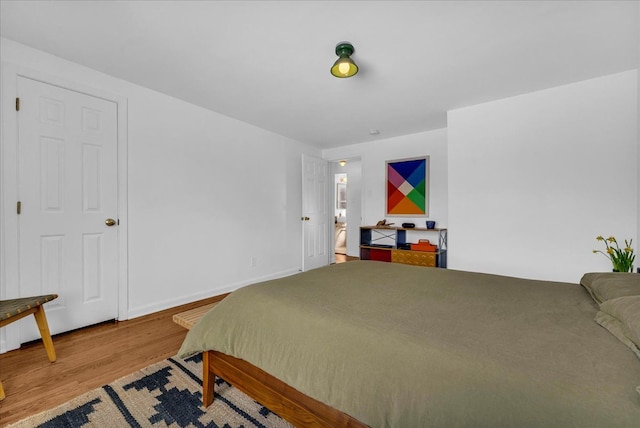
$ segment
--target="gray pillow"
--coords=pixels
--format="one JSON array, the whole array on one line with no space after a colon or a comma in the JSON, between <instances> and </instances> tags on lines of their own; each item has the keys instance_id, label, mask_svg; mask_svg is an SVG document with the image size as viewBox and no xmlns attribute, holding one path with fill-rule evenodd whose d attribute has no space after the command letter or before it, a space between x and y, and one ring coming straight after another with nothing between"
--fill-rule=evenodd
<instances>
[{"instance_id":1,"label":"gray pillow","mask_svg":"<svg viewBox=\"0 0 640 428\"><path fill-rule=\"evenodd\" d=\"M640 295L616 298L606 301L601 305L601 310L596 316L596 322L610 331L613 335L632 349L636 355L640 358Z\"/></svg>"},{"instance_id":2,"label":"gray pillow","mask_svg":"<svg viewBox=\"0 0 640 428\"><path fill-rule=\"evenodd\" d=\"M636 273L600 272L602 273L586 273L581 279L580 284L588 290L594 300L600 305L605 301L625 296L629 296L640 295L640 274Z\"/></svg>"}]
</instances>

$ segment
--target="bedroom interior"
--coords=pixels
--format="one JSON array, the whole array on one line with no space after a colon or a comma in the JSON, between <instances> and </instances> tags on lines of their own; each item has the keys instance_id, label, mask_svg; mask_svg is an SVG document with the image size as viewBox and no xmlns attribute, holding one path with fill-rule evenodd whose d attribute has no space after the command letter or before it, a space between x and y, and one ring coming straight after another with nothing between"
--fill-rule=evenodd
<instances>
[{"instance_id":1,"label":"bedroom interior","mask_svg":"<svg viewBox=\"0 0 640 428\"><path fill-rule=\"evenodd\" d=\"M593 253L600 233L640 242L639 2L82 2L1 1L0 58L2 60L0 299L54 292L62 297L45 305L59 360L51 365L33 342L40 336L34 326L21 321L0 329L0 378L8 397L0 405L1 426L68 400L49 399L30 411L12 400L40 387L23 383L30 372L64 379L63 370L88 355L69 345L75 338L85 346L108 330L112 341L125 340L128 323L163 322L167 350L149 342L136 351L130 365L121 353L105 358L119 364L118 376L89 379L91 363L83 362L82 393L176 354L186 332L170 320L171 315L246 289L250 284L297 278L310 248L304 245L308 215L301 157L314 158L326 164L324 190L328 228L315 242L326 263L353 260L360 256L360 226L374 226L381 218L398 224L428 220L449 231L445 275L466 272L497 294L499 286L476 278L515 277L530 284L573 284L566 291L587 317L576 322L612 349L628 373L619 409L628 416L640 412L640 401L630 383L640 386L640 365L631 351L639 344L623 315L636 308L637 273L629 275L631 292L598 300L587 284L578 285L588 272L611 272L611 261ZM113 280L109 317L119 321L64 335L65 305L71 304L55 261L58 240L43 239L45 273L24 272L29 256L22 241L33 203L22 200L23 214L16 215L16 202L28 194L21 159L22 122L32 108L27 93L32 81L97 98L114 107L114 209L97 215L117 219L102 231L114 239ZM429 156L428 215L387 215L385 162ZM360 69L354 77L336 79L328 70L336 59L335 45L347 39L356 47L351 57ZM330 412L342 424L361 404L329 402L330 410L298 409L322 420ZM570 392L567 400L538 403L555 414L551 407L562 404L572 415L593 397ZM279 372L275 379L262 382L238 378L260 391L296 382ZM564 306L550 306L539 314L543 328L552 329ZM217 371L222 357L240 354L205 353L204 378ZM476 379L478 387L517 388L521 374L511 370L510 385L494 384L491 378ZM360 412L353 422L381 426L375 414ZM592 424L616 407L593 407ZM338 180L347 177L346 200L339 198ZM567 390L580 389L567 371L563 374ZM532 339L541 349L561 336ZM520 303L491 307L509 314ZM241 367L248 377L255 376L257 366ZM43 283L24 284L25 278L46 278ZM610 302L623 299L630 307L620 308ZM305 397L322 396L304 386ZM513 362L486 354L487 361ZM591 335L577 346L597 343ZM475 364L459 361L462 372ZM291 54L298 58L282 72ZM461 293L487 299L460 287Z\"/></svg>"}]
</instances>

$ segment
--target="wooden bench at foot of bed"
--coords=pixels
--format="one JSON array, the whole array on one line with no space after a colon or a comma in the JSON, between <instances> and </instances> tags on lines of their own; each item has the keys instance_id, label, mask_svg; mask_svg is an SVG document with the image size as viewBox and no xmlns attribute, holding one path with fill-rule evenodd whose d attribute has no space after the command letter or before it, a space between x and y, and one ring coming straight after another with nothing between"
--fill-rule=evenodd
<instances>
[{"instance_id":1,"label":"wooden bench at foot of bed","mask_svg":"<svg viewBox=\"0 0 640 428\"><path fill-rule=\"evenodd\" d=\"M189 330L197 323L204 314L217 305L218 302L208 304L173 315L172 320L177 324Z\"/></svg>"},{"instance_id":2,"label":"wooden bench at foot of bed","mask_svg":"<svg viewBox=\"0 0 640 428\"><path fill-rule=\"evenodd\" d=\"M368 426L350 416L321 402L309 397L262 370L243 360L215 351L203 352L203 403L206 408L213 402L215 381L216 376L222 378L269 409L296 426L313 427L354 427L363 428Z\"/></svg>"}]
</instances>

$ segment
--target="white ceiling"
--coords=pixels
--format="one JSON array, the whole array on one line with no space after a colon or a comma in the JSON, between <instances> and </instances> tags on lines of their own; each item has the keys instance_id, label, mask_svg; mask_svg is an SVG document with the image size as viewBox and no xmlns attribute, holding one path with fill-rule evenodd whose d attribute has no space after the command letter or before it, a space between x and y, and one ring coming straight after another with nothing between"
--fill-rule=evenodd
<instances>
[{"instance_id":1,"label":"white ceiling","mask_svg":"<svg viewBox=\"0 0 640 428\"><path fill-rule=\"evenodd\" d=\"M204 1L0 1L1 36L103 72L321 148L333 147L445 127L447 110L543 89L638 67L638 1ZM360 72L351 79L336 79L328 72L335 59L334 46L344 39L353 43ZM369 129L380 129L380 135L370 136Z\"/></svg>"}]
</instances>

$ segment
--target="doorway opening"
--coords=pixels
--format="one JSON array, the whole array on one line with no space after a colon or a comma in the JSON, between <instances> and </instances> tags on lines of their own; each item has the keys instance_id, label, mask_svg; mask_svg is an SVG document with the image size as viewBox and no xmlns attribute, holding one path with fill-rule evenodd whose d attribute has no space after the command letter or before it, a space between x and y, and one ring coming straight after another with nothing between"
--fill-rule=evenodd
<instances>
[{"instance_id":1,"label":"doorway opening","mask_svg":"<svg viewBox=\"0 0 640 428\"><path fill-rule=\"evenodd\" d=\"M334 211L334 222L335 226L334 235L334 252L337 258L341 255L346 257L347 251L347 183L348 183L346 172L334 173L334 198L335 202Z\"/></svg>"},{"instance_id":2,"label":"doorway opening","mask_svg":"<svg viewBox=\"0 0 640 428\"><path fill-rule=\"evenodd\" d=\"M330 177L328 181L333 185L333 190L329 190L329 198L333 195L333 204L329 206L329 213L334 212L334 232L330 237L333 241L330 246L333 250L332 262L339 263L349 260L358 259L360 254L360 227L362 223L362 162L360 157L351 157L344 160L332 160Z\"/></svg>"}]
</instances>

